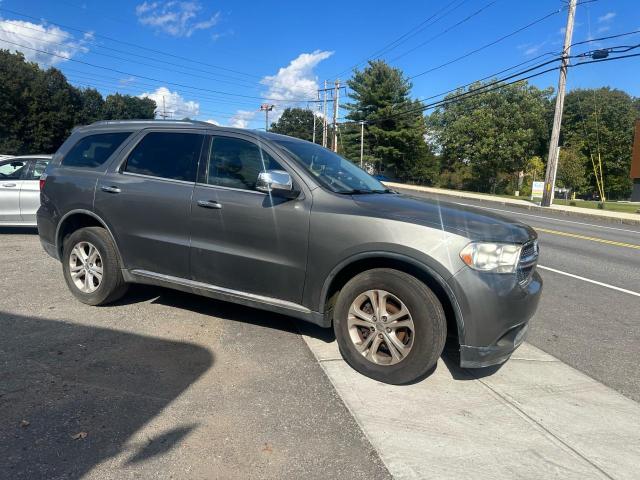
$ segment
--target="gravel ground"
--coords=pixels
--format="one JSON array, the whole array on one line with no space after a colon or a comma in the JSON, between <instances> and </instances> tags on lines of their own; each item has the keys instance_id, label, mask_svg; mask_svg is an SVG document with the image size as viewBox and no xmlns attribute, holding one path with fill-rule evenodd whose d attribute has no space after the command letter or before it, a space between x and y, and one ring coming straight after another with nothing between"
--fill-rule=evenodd
<instances>
[{"instance_id":1,"label":"gravel ground","mask_svg":"<svg viewBox=\"0 0 640 480\"><path fill-rule=\"evenodd\" d=\"M116 306L90 307L76 302L65 286L59 264L44 253L34 231L2 229L0 237L0 478L101 478L243 478L389 478L389 474L300 337L293 319L164 289L136 286ZM306 329L320 338L329 334L321 329Z\"/></svg>"}]
</instances>

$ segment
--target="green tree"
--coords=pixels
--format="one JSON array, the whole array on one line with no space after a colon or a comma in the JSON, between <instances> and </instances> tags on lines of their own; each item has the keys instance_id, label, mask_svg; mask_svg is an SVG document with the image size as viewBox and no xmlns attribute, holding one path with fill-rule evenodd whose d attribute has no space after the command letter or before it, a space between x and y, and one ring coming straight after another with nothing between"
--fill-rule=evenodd
<instances>
[{"instance_id":1,"label":"green tree","mask_svg":"<svg viewBox=\"0 0 640 480\"><path fill-rule=\"evenodd\" d=\"M116 93L106 97L103 109L102 118L106 120L137 119L151 119L155 118L155 113L156 105L155 101L149 98L139 98L134 96Z\"/></svg>"},{"instance_id":2,"label":"green tree","mask_svg":"<svg viewBox=\"0 0 640 480\"><path fill-rule=\"evenodd\" d=\"M623 91L607 88L596 89L577 89L568 93L565 100L561 145L566 149L574 149L586 158L585 174L592 191L597 191L596 182L591 159L598 165L598 154L601 158L604 181L604 187L607 198L616 199L626 199L630 195L632 183L629 177L635 118L639 118L638 101Z\"/></svg>"},{"instance_id":3,"label":"green tree","mask_svg":"<svg viewBox=\"0 0 640 480\"><path fill-rule=\"evenodd\" d=\"M314 118L314 114L311 110L299 108L286 108L280 117L277 122L272 123L270 127L271 132L287 135L309 141L313 140ZM321 142L322 136L322 120L316 117L315 121L316 127L316 143Z\"/></svg>"},{"instance_id":4,"label":"green tree","mask_svg":"<svg viewBox=\"0 0 640 480\"><path fill-rule=\"evenodd\" d=\"M563 148L560 151L557 173L557 185L560 187L568 188L577 194L583 193L587 180L586 175L588 159L577 149L571 148Z\"/></svg>"},{"instance_id":5,"label":"green tree","mask_svg":"<svg viewBox=\"0 0 640 480\"><path fill-rule=\"evenodd\" d=\"M87 88L79 91L80 99L80 109L77 113L76 124L81 125L86 125L102 119L104 104L104 100L101 94L95 88Z\"/></svg>"},{"instance_id":6,"label":"green tree","mask_svg":"<svg viewBox=\"0 0 640 480\"><path fill-rule=\"evenodd\" d=\"M473 177L468 187L480 191L500 192L516 189L521 172L525 171L529 159L536 155L542 156L548 147L550 102L551 90L542 90L525 82L518 82L490 92L476 94L454 99L458 95L474 91L482 87L484 83L475 83L466 90L461 89L447 96L451 101L437 108L428 119L431 137L442 156L442 169L449 171L457 170L461 163L470 165Z\"/></svg>"},{"instance_id":7,"label":"green tree","mask_svg":"<svg viewBox=\"0 0 640 480\"><path fill-rule=\"evenodd\" d=\"M349 95L351 102L346 103L345 107L349 112L347 116L359 128L351 128L343 135L344 155L354 161L360 161L360 130L358 122L365 121L364 141L365 161L377 167L381 166L392 175L404 180L410 180L431 183L437 175L438 163L425 140L426 126L421 103L410 98L411 84L399 69L393 68L381 60L371 61L363 71L355 70L351 79L347 82L351 91Z\"/></svg>"}]
</instances>

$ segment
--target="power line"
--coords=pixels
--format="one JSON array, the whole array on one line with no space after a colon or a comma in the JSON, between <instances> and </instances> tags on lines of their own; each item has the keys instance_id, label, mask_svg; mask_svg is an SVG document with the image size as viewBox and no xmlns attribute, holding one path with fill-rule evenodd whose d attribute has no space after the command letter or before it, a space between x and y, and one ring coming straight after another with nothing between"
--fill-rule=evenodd
<instances>
[{"instance_id":1,"label":"power line","mask_svg":"<svg viewBox=\"0 0 640 480\"><path fill-rule=\"evenodd\" d=\"M369 60L389 52L401 44L404 43L414 36L421 32L425 28L436 23L461 6L469 0L464 0L440 17L431 22L429 22L440 13L455 3L461 0L454 0L437 11L419 24L403 34L399 37L380 48L364 59L352 66L333 76L336 77L353 70L364 64Z\"/></svg>"},{"instance_id":2,"label":"power line","mask_svg":"<svg viewBox=\"0 0 640 480\"><path fill-rule=\"evenodd\" d=\"M504 79L491 83L492 88L486 88L482 87L443 99L439 101L396 113L383 118L366 121L367 125L393 119L399 116L407 115L434 109L448 104L453 103L482 94L497 90L516 83L528 80L559 69L561 67L553 67L536 73L504 83ZM595 63L626 59L640 56L639 53L586 61L568 65L568 68ZM360 122L342 122L343 126L348 123L357 124ZM639 44L631 48L640 48ZM570 57L574 59L578 55Z\"/></svg>"},{"instance_id":3,"label":"power line","mask_svg":"<svg viewBox=\"0 0 640 480\"><path fill-rule=\"evenodd\" d=\"M432 41L444 35L450 31L465 23L478 15L490 7L498 1L494 0L485 5L479 9L458 22L445 29L439 33L431 37L425 41L397 56L388 61L393 62L426 45Z\"/></svg>"},{"instance_id":4,"label":"power line","mask_svg":"<svg viewBox=\"0 0 640 480\"><path fill-rule=\"evenodd\" d=\"M186 87L209 92L223 95L264 100L277 101L287 101L286 99L281 99L239 94L186 85L181 83L168 81L146 76L136 74L112 68L94 64L80 60L57 54L6 40L0 40L3 42L23 48L66 60L69 61L117 73L147 80L169 84L183 88ZM288 99L288 101L306 102L307 101L315 101L312 99Z\"/></svg>"},{"instance_id":5,"label":"power line","mask_svg":"<svg viewBox=\"0 0 640 480\"><path fill-rule=\"evenodd\" d=\"M87 35L96 36L114 42L154 53L210 67L238 74L260 79L261 77L256 75L200 61L186 57L143 46L117 39L104 35L88 31L75 27L54 22L45 19L48 24L54 25L63 28L76 31ZM37 21L38 22L42 21L43 19L2 7L0 7L0 11L4 11L15 15Z\"/></svg>"},{"instance_id":6,"label":"power line","mask_svg":"<svg viewBox=\"0 0 640 480\"><path fill-rule=\"evenodd\" d=\"M216 77L199 75L194 73L177 70L172 70L173 73L187 75L212 81L250 88L255 88L257 84L250 84L241 83L244 81L236 78L235 81L216 79ZM142 62L138 60L134 60L112 55L106 53L93 51L92 54L127 62L134 62L138 65L148 66L149 67L166 71L167 65L177 66L175 64L167 63L163 66L151 64L146 62ZM37 37L4 29L0 27L0 30L26 39L37 39ZM48 44L66 47L64 43L48 41ZM98 47L116 51L126 54L132 54L130 53L97 45ZM0 40L1 42L5 40Z\"/></svg>"},{"instance_id":7,"label":"power line","mask_svg":"<svg viewBox=\"0 0 640 480\"><path fill-rule=\"evenodd\" d=\"M422 76L452 64L477 53L519 33L561 12L564 8L564 7L548 13L541 17L540 17L524 26L517 29L494 40L453 59L414 75L409 77L409 80Z\"/></svg>"}]
</instances>

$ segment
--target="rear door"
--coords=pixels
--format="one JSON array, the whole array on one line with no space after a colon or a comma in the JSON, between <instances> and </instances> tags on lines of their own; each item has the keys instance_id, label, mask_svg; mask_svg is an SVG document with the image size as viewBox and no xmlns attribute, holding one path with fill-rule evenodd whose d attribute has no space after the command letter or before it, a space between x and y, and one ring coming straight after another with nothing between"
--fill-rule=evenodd
<instances>
[{"instance_id":1,"label":"rear door","mask_svg":"<svg viewBox=\"0 0 640 480\"><path fill-rule=\"evenodd\" d=\"M109 167L105 175L98 179L94 206L95 212L109 223L117 242L126 267L131 270L139 270L184 278L189 278L189 228L191 201L204 135L195 130L191 131L182 129L177 131L165 130L145 130L123 152L122 156Z\"/></svg>"},{"instance_id":2,"label":"rear door","mask_svg":"<svg viewBox=\"0 0 640 480\"><path fill-rule=\"evenodd\" d=\"M19 203L20 191L23 182L23 178L26 174L28 170L28 160L24 159L11 159L0 162L0 223L18 223L22 222Z\"/></svg>"},{"instance_id":3,"label":"rear door","mask_svg":"<svg viewBox=\"0 0 640 480\"><path fill-rule=\"evenodd\" d=\"M23 221L34 224L36 223L36 213L40 205L40 197L39 180L46 168L50 160L45 158L34 158L29 160L29 169L27 174L22 183L19 198L19 203L21 216Z\"/></svg>"}]
</instances>

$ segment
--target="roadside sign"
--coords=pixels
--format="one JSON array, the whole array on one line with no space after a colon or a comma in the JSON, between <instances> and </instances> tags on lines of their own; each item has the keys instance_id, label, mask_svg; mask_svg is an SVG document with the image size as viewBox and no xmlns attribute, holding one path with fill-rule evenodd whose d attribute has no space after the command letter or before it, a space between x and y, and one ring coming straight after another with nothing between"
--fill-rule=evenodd
<instances>
[{"instance_id":1,"label":"roadside sign","mask_svg":"<svg viewBox=\"0 0 640 480\"><path fill-rule=\"evenodd\" d=\"M544 181L534 181L532 184L532 198L535 197L540 197L540 199L543 195L544 185Z\"/></svg>"}]
</instances>

